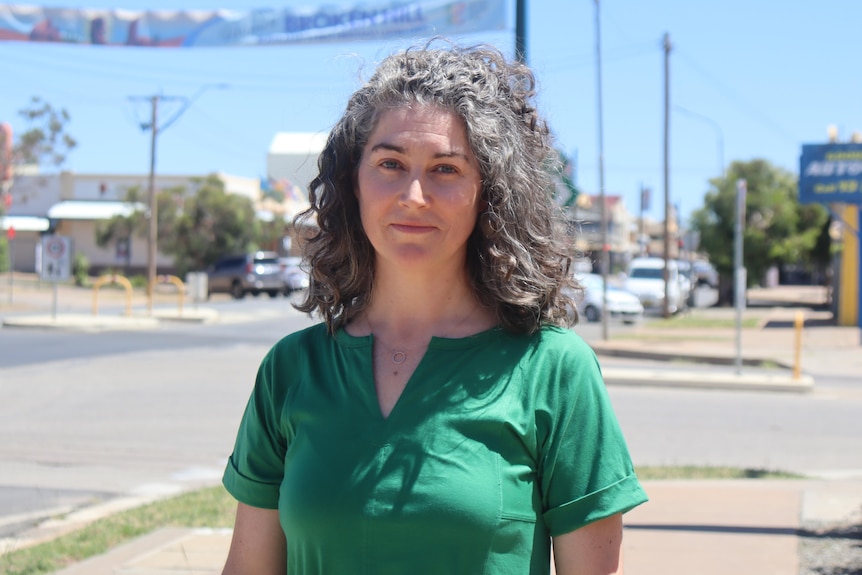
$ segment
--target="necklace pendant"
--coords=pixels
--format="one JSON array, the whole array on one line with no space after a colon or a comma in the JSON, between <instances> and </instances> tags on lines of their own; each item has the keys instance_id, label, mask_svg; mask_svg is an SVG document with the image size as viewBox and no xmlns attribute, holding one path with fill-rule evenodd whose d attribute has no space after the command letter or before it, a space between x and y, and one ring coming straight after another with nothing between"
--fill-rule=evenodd
<instances>
[{"instance_id":1,"label":"necklace pendant","mask_svg":"<svg viewBox=\"0 0 862 575\"><path fill-rule=\"evenodd\" d=\"M392 362L399 365L404 363L407 358L407 353L404 351L397 350L392 353Z\"/></svg>"}]
</instances>

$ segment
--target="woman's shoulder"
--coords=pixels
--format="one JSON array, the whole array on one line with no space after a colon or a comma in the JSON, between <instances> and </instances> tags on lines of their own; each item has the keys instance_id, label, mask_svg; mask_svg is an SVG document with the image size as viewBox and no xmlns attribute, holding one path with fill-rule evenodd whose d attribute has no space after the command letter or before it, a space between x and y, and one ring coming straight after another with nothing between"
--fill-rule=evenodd
<instances>
[{"instance_id":1,"label":"woman's shoulder","mask_svg":"<svg viewBox=\"0 0 862 575\"><path fill-rule=\"evenodd\" d=\"M482 338L478 340L487 347L515 348L522 349L524 353L532 355L538 354L544 356L550 355L581 356L590 357L595 355L591 347L573 330L552 325L544 325L538 330L530 334L512 332L498 327L473 337Z\"/></svg>"},{"instance_id":2,"label":"woman's shoulder","mask_svg":"<svg viewBox=\"0 0 862 575\"><path fill-rule=\"evenodd\" d=\"M290 333L282 337L273 347L275 349L283 349L318 341L325 341L330 336L325 323L320 322Z\"/></svg>"},{"instance_id":3,"label":"woman's shoulder","mask_svg":"<svg viewBox=\"0 0 862 575\"><path fill-rule=\"evenodd\" d=\"M321 322L288 334L273 345L269 352L268 356L275 357L291 357L298 361L316 360L323 361L326 356L337 353L336 349L361 348L371 345L371 338L367 336L352 336L343 328L339 328L334 334L330 333L326 324Z\"/></svg>"},{"instance_id":4,"label":"woman's shoulder","mask_svg":"<svg viewBox=\"0 0 862 575\"><path fill-rule=\"evenodd\" d=\"M545 325L535 335L536 345L549 352L556 352L570 354L593 356L594 352L587 342L578 334L574 331L570 329L551 325Z\"/></svg>"},{"instance_id":5,"label":"woman's shoulder","mask_svg":"<svg viewBox=\"0 0 862 575\"><path fill-rule=\"evenodd\" d=\"M273 390L280 390L283 394L298 381L302 379L299 375L305 372L309 363L314 361L320 353L325 353L327 342L331 338L324 324L320 323L287 334L271 346L260 362L258 370L258 384Z\"/></svg>"},{"instance_id":6,"label":"woman's shoulder","mask_svg":"<svg viewBox=\"0 0 862 575\"><path fill-rule=\"evenodd\" d=\"M307 355L310 349L318 349L322 346L325 346L327 341L331 338L324 323L318 323L308 327L294 331L284 336L273 345L272 345L265 359L272 360L276 360L290 358Z\"/></svg>"},{"instance_id":7,"label":"woman's shoulder","mask_svg":"<svg viewBox=\"0 0 862 575\"><path fill-rule=\"evenodd\" d=\"M519 334L500 329L492 331L484 342L483 348L493 357L519 357L521 368L530 371L570 372L587 370L592 371L597 369L598 362L595 352L583 338L571 329L549 325L545 325L532 334Z\"/></svg>"}]
</instances>

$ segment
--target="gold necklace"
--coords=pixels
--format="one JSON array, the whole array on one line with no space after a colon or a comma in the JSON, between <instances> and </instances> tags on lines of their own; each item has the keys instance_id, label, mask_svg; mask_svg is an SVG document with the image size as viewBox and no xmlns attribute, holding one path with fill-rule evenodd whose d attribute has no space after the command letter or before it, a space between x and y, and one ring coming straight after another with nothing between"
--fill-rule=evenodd
<instances>
[{"instance_id":1,"label":"gold necklace","mask_svg":"<svg viewBox=\"0 0 862 575\"><path fill-rule=\"evenodd\" d=\"M380 333L374 327L369 316L366 312L365 319L375 339L385 346L391 353L391 362L397 365L401 365L407 361L409 353L417 349L416 347L408 348L400 348L391 346L384 341L376 334ZM475 303L469 313L462 318L452 329L453 333L470 318L478 307Z\"/></svg>"},{"instance_id":2,"label":"gold necklace","mask_svg":"<svg viewBox=\"0 0 862 575\"><path fill-rule=\"evenodd\" d=\"M416 349L417 348L397 348L385 343L377 334L380 333L374 327L367 313L366 314L366 322L367 322L376 342L379 342L387 348L388 348L391 353L391 359L392 363L399 365L403 364L408 358L408 353Z\"/></svg>"}]
</instances>

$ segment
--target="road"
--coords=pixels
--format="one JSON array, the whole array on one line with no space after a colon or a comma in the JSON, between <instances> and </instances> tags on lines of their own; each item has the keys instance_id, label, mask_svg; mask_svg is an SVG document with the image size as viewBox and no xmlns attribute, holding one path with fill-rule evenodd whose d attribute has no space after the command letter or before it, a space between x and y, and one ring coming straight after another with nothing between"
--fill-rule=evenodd
<instances>
[{"instance_id":1,"label":"road","mask_svg":"<svg viewBox=\"0 0 862 575\"><path fill-rule=\"evenodd\" d=\"M0 536L13 534L46 514L129 495L165 494L219 481L261 356L280 336L310 324L310 320L291 309L283 298L212 301L224 320L214 324L170 324L153 331L81 333L0 328ZM862 454L857 445L862 433L862 397L857 388L818 379L818 393L803 395L623 387L609 389L637 465L728 465L831 474L862 471ZM588 340L600 337L600 324L589 324L575 328ZM615 365L625 360L607 360L604 365ZM629 328L614 324L612 333Z\"/></svg>"}]
</instances>

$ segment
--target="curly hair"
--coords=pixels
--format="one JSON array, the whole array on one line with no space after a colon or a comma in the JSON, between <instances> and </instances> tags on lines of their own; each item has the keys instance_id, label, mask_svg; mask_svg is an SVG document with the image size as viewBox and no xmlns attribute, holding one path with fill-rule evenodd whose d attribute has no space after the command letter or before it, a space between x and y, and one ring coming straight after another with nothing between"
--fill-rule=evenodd
<instances>
[{"instance_id":1,"label":"curly hair","mask_svg":"<svg viewBox=\"0 0 862 575\"><path fill-rule=\"evenodd\" d=\"M333 128L318 161L318 174L309 185L310 208L295 218L297 227L315 219L318 229L303 246L312 281L304 299L295 306L300 311L320 314L332 333L367 307L374 286L375 252L364 231L353 186L361 155L381 115L388 110L414 105L437 106L454 112L464 123L469 144L480 166L483 199L488 205L467 242L467 265L477 300L494 311L500 326L515 333L534 333L542 324L570 325L578 320L570 289L577 287L570 272L572 252L558 208L553 201L555 173L559 173L559 154L553 149L550 131L534 106L535 78L527 65L508 61L498 49L486 46L433 48L431 43L387 57L378 67L369 81L352 95L343 115Z\"/></svg>"}]
</instances>

